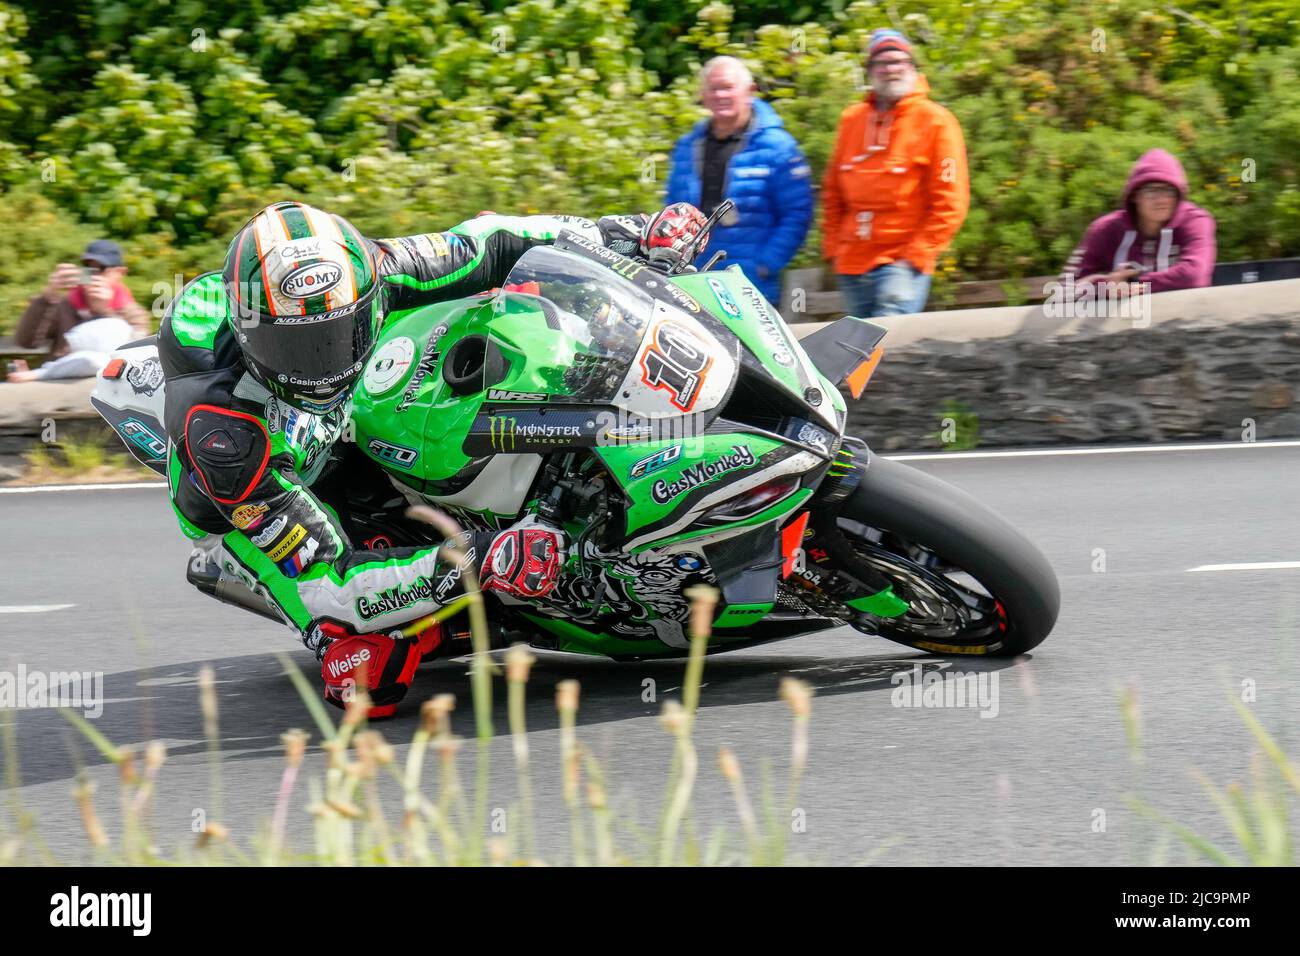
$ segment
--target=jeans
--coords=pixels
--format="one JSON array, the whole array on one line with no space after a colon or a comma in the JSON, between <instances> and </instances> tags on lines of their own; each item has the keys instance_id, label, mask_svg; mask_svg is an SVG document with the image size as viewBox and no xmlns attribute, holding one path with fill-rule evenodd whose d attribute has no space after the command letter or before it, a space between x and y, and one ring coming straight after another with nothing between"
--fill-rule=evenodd
<instances>
[{"instance_id":1,"label":"jeans","mask_svg":"<svg viewBox=\"0 0 1300 956\"><path fill-rule=\"evenodd\" d=\"M916 270L907 262L895 262L880 266L862 275L837 274L839 287L845 298L849 314L864 318L918 313L924 310L930 287L931 276Z\"/></svg>"}]
</instances>

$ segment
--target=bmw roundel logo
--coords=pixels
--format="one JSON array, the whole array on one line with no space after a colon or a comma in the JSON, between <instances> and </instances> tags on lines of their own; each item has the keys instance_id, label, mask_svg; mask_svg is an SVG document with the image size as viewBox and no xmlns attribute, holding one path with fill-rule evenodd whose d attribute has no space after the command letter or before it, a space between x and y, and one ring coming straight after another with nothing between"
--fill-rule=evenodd
<instances>
[{"instance_id":1,"label":"bmw roundel logo","mask_svg":"<svg viewBox=\"0 0 1300 956\"><path fill-rule=\"evenodd\" d=\"M702 567L703 563L701 559L697 556L689 554L681 554L676 559L676 566L679 570L686 571L697 571Z\"/></svg>"}]
</instances>

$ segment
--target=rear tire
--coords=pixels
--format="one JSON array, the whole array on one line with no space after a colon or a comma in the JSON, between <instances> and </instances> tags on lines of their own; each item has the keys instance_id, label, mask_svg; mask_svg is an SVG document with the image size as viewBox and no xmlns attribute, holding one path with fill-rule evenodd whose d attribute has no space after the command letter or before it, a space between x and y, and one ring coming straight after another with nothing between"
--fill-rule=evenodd
<instances>
[{"instance_id":1,"label":"rear tire","mask_svg":"<svg viewBox=\"0 0 1300 956\"><path fill-rule=\"evenodd\" d=\"M972 577L1001 609L991 620L1000 632L983 640L967 641L959 633L950 639L930 639L908 623L909 614L897 619L876 618L872 630L885 638L935 653L1016 656L1042 643L1056 622L1060 599L1057 578L1043 553L999 515L964 492L924 472L872 454L860 484L842 506L841 518L890 533L874 544L842 524L841 531L856 548L899 550L901 542L920 547L934 565ZM907 598L907 585L901 574L893 587L900 597Z\"/></svg>"}]
</instances>

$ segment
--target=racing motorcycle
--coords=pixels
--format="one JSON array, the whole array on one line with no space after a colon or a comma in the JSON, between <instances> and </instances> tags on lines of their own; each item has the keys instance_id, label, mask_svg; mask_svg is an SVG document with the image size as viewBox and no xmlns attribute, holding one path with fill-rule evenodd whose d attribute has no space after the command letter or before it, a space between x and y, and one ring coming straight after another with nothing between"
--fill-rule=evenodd
<instances>
[{"instance_id":1,"label":"racing motorcycle","mask_svg":"<svg viewBox=\"0 0 1300 956\"><path fill-rule=\"evenodd\" d=\"M349 409L356 449L382 470L407 502L431 504L471 528L505 528L530 511L568 532L569 560L553 593L526 603L493 594L493 621L540 648L635 660L685 655L690 586L709 583L720 592L710 653L846 626L935 654L1014 656L1038 646L1053 628L1059 609L1058 582L1045 556L1006 521L969 495L919 470L872 454L864 441L846 433L846 396L859 401L882 356L883 327L848 315L799 339L737 266L659 267L564 231L554 244L528 250L498 290L388 317ZM100 382L94 401L136 457L162 473L167 452L154 348L148 341L123 348L128 373ZM389 518L357 501L353 517L367 522L367 544L432 542L432 529ZM218 579L201 587L221 598L276 617L254 586L218 569ZM153 389L125 388L133 374ZM307 436L311 417L298 412Z\"/></svg>"}]
</instances>

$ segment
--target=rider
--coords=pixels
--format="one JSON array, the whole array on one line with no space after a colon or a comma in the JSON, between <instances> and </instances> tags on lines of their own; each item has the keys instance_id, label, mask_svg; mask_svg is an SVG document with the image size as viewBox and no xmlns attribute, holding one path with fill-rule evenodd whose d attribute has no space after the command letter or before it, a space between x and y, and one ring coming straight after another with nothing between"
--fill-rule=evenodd
<instances>
[{"instance_id":1,"label":"rider","mask_svg":"<svg viewBox=\"0 0 1300 956\"><path fill-rule=\"evenodd\" d=\"M311 488L325 470L331 447L343 435L351 398L386 314L497 288L527 248L553 242L562 229L649 260L670 259L698 234L705 218L689 204L675 204L655 214L600 218L482 215L443 232L380 240L366 239L348 220L290 200L262 209L233 237L222 273L207 273L189 283L167 309L157 341L165 382L165 425L172 442L168 471L171 501L182 528L218 566L229 568L273 601L322 663L326 699L341 706L361 662L366 662L373 717L391 716L423 656L435 654L443 638L436 624L409 638L399 630L448 602L460 572L436 546L391 548L350 540L337 511ZM553 587L565 554L562 532L528 518L489 538L481 562L482 588L525 598L545 596Z\"/></svg>"}]
</instances>

